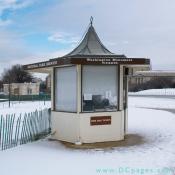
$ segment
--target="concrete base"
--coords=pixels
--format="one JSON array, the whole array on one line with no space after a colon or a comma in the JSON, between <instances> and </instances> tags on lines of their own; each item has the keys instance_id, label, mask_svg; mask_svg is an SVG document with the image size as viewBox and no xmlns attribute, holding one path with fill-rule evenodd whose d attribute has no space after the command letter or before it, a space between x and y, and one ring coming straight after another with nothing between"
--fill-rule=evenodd
<instances>
[{"instance_id":1,"label":"concrete base","mask_svg":"<svg viewBox=\"0 0 175 175\"><path fill-rule=\"evenodd\" d=\"M53 141L57 141L64 145L65 147L75 149L101 149L99 150L104 149L109 149L113 148L122 147L134 146L142 144L146 143L145 142L143 137L139 135L133 134L129 134L125 136L124 140L118 141L103 142L91 143L84 143L80 145L77 145L73 143L62 141L61 141L50 139L49 140Z\"/></svg>"}]
</instances>

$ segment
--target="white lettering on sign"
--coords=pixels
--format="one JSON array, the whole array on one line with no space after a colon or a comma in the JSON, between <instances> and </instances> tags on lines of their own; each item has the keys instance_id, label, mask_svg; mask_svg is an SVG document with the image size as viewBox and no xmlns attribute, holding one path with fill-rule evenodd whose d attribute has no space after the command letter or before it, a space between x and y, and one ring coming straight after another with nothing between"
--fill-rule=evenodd
<instances>
[{"instance_id":1,"label":"white lettering on sign","mask_svg":"<svg viewBox=\"0 0 175 175\"><path fill-rule=\"evenodd\" d=\"M101 62L103 64L110 64L108 65L113 64L118 64L118 62L132 62L133 60L134 59L129 59L125 58L127 59L123 58L122 59L120 58L111 58L113 59L109 58L87 58L86 61L91 62Z\"/></svg>"},{"instance_id":2,"label":"white lettering on sign","mask_svg":"<svg viewBox=\"0 0 175 175\"><path fill-rule=\"evenodd\" d=\"M38 63L36 64L28 65L27 68L28 69L40 68L53 65L57 65L57 61L52 61L48 62Z\"/></svg>"}]
</instances>

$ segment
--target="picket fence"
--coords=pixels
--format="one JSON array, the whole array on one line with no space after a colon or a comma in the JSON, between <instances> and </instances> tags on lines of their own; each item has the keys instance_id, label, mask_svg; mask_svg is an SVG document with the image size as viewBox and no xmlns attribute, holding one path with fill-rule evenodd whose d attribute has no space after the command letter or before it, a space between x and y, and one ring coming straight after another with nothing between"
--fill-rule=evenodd
<instances>
[{"instance_id":1,"label":"picket fence","mask_svg":"<svg viewBox=\"0 0 175 175\"><path fill-rule=\"evenodd\" d=\"M30 113L25 113L24 115L20 114L21 115L17 116L14 114L8 114L5 116L1 115L0 118L0 150L3 150L8 149L14 147L18 145L25 144L29 142L35 141L45 137L51 133L51 121L50 110L48 109L44 109L44 110L32 112Z\"/></svg>"}]
</instances>

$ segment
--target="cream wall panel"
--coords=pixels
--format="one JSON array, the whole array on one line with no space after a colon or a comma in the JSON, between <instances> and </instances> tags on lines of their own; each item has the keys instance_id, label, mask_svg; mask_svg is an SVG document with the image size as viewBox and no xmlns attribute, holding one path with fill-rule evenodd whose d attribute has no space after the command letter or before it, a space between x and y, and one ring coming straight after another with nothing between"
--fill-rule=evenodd
<instances>
[{"instance_id":1,"label":"cream wall panel","mask_svg":"<svg viewBox=\"0 0 175 175\"><path fill-rule=\"evenodd\" d=\"M78 141L79 141L79 118L77 114L75 113L71 113L57 112L53 112L52 110L52 121L51 119L52 125L52 132L56 134L53 135L53 139L55 139L70 142L74 143Z\"/></svg>"},{"instance_id":2,"label":"cream wall panel","mask_svg":"<svg viewBox=\"0 0 175 175\"><path fill-rule=\"evenodd\" d=\"M122 129L123 129L122 124L123 126L123 112L119 111L121 112L97 113L86 113L80 114L80 134L81 142L86 143L102 142L109 141L115 141L122 140L124 139L124 135ZM111 116L112 121L111 124L112 125L97 125L91 126L90 123L90 117L93 116Z\"/></svg>"}]
</instances>

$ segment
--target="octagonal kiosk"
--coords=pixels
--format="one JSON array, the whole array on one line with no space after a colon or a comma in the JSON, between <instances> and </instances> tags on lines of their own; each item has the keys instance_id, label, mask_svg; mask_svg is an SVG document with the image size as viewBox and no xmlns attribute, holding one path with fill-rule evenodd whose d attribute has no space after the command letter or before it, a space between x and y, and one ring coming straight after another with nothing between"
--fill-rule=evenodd
<instances>
[{"instance_id":1,"label":"octagonal kiosk","mask_svg":"<svg viewBox=\"0 0 175 175\"><path fill-rule=\"evenodd\" d=\"M123 140L127 130L127 77L130 67L137 66L149 66L149 59L141 58L128 58L124 55L117 55L110 52L101 42L91 22L86 33L78 46L71 52L65 56L49 60L49 61L26 65L23 67L27 70L35 72L51 73L51 81L52 93L51 97L52 101L51 113L53 138L59 140L74 143L88 143L103 142Z\"/></svg>"}]
</instances>

